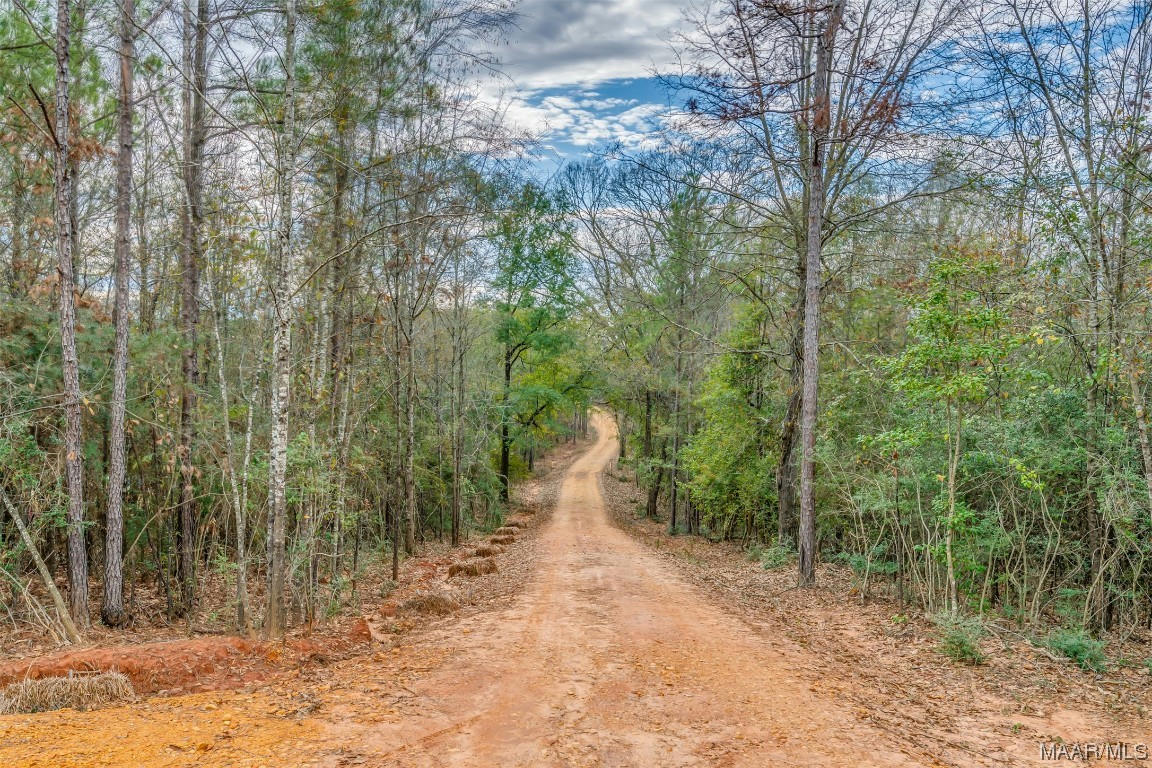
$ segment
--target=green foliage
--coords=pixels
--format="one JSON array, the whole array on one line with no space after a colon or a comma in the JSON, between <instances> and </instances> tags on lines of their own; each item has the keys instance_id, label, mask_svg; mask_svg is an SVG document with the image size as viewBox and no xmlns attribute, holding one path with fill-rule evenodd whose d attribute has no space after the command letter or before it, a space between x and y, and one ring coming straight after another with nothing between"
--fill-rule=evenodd
<instances>
[{"instance_id":1,"label":"green foliage","mask_svg":"<svg viewBox=\"0 0 1152 768\"><path fill-rule=\"evenodd\" d=\"M893 387L918 401L932 403L961 403L980 404L995 394L995 388L1002 382L1004 361L1022 341L1009 328L1008 318L999 291L1003 277L1002 256L994 247L975 245L952 245L939 253L929 265L929 275L924 291L912 301L908 331L915 339L899 354L883 362Z\"/></svg>"},{"instance_id":2,"label":"green foliage","mask_svg":"<svg viewBox=\"0 0 1152 768\"><path fill-rule=\"evenodd\" d=\"M591 382L590 363L584 359L572 318L575 307L573 238L571 225L567 221L562 201L532 181L506 190L505 210L498 218L490 237L496 253L495 271L488 287L488 305L495 314L494 336L502 352L501 418L508 431L510 444L531 445L537 438L563 431L559 418L574 407L586 405Z\"/></svg>"},{"instance_id":3,"label":"green foliage","mask_svg":"<svg viewBox=\"0 0 1152 768\"><path fill-rule=\"evenodd\" d=\"M1089 633L1082 629L1058 629L1050 633L1045 642L1046 647L1073 661L1084 670L1100 673L1106 671L1108 667L1108 659L1104 651L1105 643L1092 637Z\"/></svg>"},{"instance_id":4,"label":"green foliage","mask_svg":"<svg viewBox=\"0 0 1152 768\"><path fill-rule=\"evenodd\" d=\"M313 552L337 607L354 545L361 569L384 551L413 479L417 537L443 532L458 489L464 531L499 525L504 480L563 437L593 401L615 410L630 473L654 493L652 513L667 517L675 490L679 528L750 543L749 557L769 569L793 562L777 517L797 455L795 429L805 256L803 173L765 173L763 150L794 150L796 122L779 114L745 146L736 132L717 145L688 139L639 153L624 148L567 169L558 183L527 180L467 85L507 16L504 5L459 7L416 0L324 0L301 7L296 62L295 252L287 497L294 581ZM1101 163L1069 162L1051 150L1050 110L1024 110L1032 140L1014 179L969 151L942 146L933 158L882 150L879 166L862 156L830 164L821 308L815 500L819 557L851 569L860 585L936 610L946 603L1030 625L1144 624L1152 595L1152 528L1137 414L1148 393L1149 210L1147 173L1116 142L1094 143ZM170 587L182 462L193 468L198 563L233 577L234 504L242 494L253 563L265 556L270 383L268 269L280 251L272 241L284 100L281 11L271 6L210 31L199 325L199 381L185 383L181 288L185 173L179 24L159 24L137 40L137 163L132 200L132 278L125 539L133 571ZM56 308L53 185L51 4L34 0L0 16L0 182L0 479L41 540L58 539L63 518L60 331ZM97 4L78 12L72 54L80 377L83 400L85 516L96 546L107 490L110 376L115 53L104 34L118 7ZM978 661L979 627L941 621L943 651L959 661ZM1102 667L1097 640L1071 631L1052 640L1084 665ZM1143 116L1103 115L1136 148L1149 145ZM22 547L0 521L0 566L26 564ZM182 401L195 392L191 453L178 448ZM1102 189L1094 211L1077 194L1041 194L1037 189ZM1098 104L1124 78L1102 77ZM1083 167L1093 186L1071 183ZM1077 89L1054 88L1063 104ZM49 561L64 565L54 540Z\"/></svg>"},{"instance_id":5,"label":"green foliage","mask_svg":"<svg viewBox=\"0 0 1152 768\"><path fill-rule=\"evenodd\" d=\"M840 552L833 555L831 559L845 564L850 567L857 577L861 577L879 574L888 575L895 573L897 566L896 562L889 558L888 547L886 543L878 543L869 553L849 552Z\"/></svg>"},{"instance_id":6,"label":"green foliage","mask_svg":"<svg viewBox=\"0 0 1152 768\"><path fill-rule=\"evenodd\" d=\"M764 549L760 552L759 561L765 570L773 570L787 566L793 565L796 561L796 553L790 549L778 545L774 545Z\"/></svg>"},{"instance_id":7,"label":"green foliage","mask_svg":"<svg viewBox=\"0 0 1152 768\"><path fill-rule=\"evenodd\" d=\"M764 527L766 510L775 502L775 473L778 457L774 451L766 450L768 414L777 401L766 396L760 382L770 359L753 351L760 344L763 316L761 312L746 310L728 342L738 351L724 355L710 371L696 404L702 415L702 424L682 454L691 477L688 487L706 525L713 530L727 531L738 521L751 520L757 528Z\"/></svg>"},{"instance_id":8,"label":"green foliage","mask_svg":"<svg viewBox=\"0 0 1152 768\"><path fill-rule=\"evenodd\" d=\"M564 335L557 333L558 327L572 310L573 280L572 228L565 220L562 204L532 181L508 191L504 213L498 219L491 234L492 243L496 251L496 268L489 287L490 302L498 315L497 340L507 346L547 347L568 342Z\"/></svg>"},{"instance_id":9,"label":"green foliage","mask_svg":"<svg viewBox=\"0 0 1152 768\"><path fill-rule=\"evenodd\" d=\"M939 633L940 651L955 662L971 665L984 664L985 656L979 645L986 631L979 618L946 613L934 615L933 620Z\"/></svg>"}]
</instances>

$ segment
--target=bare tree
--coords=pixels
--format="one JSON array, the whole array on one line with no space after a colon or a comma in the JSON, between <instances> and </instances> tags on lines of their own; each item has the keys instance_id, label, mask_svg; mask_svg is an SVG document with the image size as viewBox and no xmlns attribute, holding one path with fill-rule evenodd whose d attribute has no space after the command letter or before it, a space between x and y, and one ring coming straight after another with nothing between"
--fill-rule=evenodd
<instances>
[{"instance_id":1,"label":"bare tree","mask_svg":"<svg viewBox=\"0 0 1152 768\"><path fill-rule=\"evenodd\" d=\"M113 384L109 436L109 454L102 620L108 626L120 626L124 621L122 548L123 544L123 493L126 469L125 454L125 427L129 326L128 300L131 245L131 214L134 146L133 125L134 114L133 69L135 54L135 0L121 0L119 65L118 142L114 258L114 309L115 337L113 359Z\"/></svg>"},{"instance_id":2,"label":"bare tree","mask_svg":"<svg viewBox=\"0 0 1152 768\"><path fill-rule=\"evenodd\" d=\"M269 530L268 576L269 580L264 629L266 636L275 637L284 633L285 623L284 595L287 573L285 529L286 525L286 486L291 370L291 336L293 317L293 292L291 286L294 262L293 211L293 182L296 163L296 84L295 69L297 14L295 0L286 0L284 7L285 39L282 57L284 72L282 127L278 137L276 174L278 197L277 243L273 260L273 363L271 396L272 432L270 441L268 522Z\"/></svg>"},{"instance_id":3,"label":"bare tree","mask_svg":"<svg viewBox=\"0 0 1152 768\"><path fill-rule=\"evenodd\" d=\"M837 34L844 12L844 0L833 0L824 19L818 22L815 30L816 46L814 81L807 118L811 131L810 148L805 160L808 187L803 340L802 404L800 421L801 441L800 504L798 547L799 551L799 580L802 585L812 584L815 578L815 449L816 445L819 342L819 317L825 223L825 193L824 164L831 124L830 72Z\"/></svg>"},{"instance_id":4,"label":"bare tree","mask_svg":"<svg viewBox=\"0 0 1152 768\"><path fill-rule=\"evenodd\" d=\"M55 149L55 221L60 300L60 323L66 426L64 446L68 499L68 552L70 591L70 605L73 621L83 629L90 625L88 610L88 568L85 532L82 402L76 336L75 280L73 259L74 233L74 193L71 133L70 76L71 37L70 28L72 11L70 0L57 0L55 45L56 77L54 141Z\"/></svg>"},{"instance_id":5,"label":"bare tree","mask_svg":"<svg viewBox=\"0 0 1152 768\"><path fill-rule=\"evenodd\" d=\"M204 147L206 136L205 92L207 83L208 0L197 0L194 15L190 3L184 8L183 25L183 149L182 176L184 184L185 204L182 212L180 326L183 345L178 456L181 480L179 506L177 578L180 588L179 610L190 614L195 607L195 542L197 527L194 450L196 435L195 415L200 380L198 347L200 266L203 259L202 227L203 212Z\"/></svg>"},{"instance_id":6,"label":"bare tree","mask_svg":"<svg viewBox=\"0 0 1152 768\"><path fill-rule=\"evenodd\" d=\"M687 106L702 124L714 128L713 141L729 149L732 168L710 182L745 206L757 233L774 228L795 255L797 329L792 336L790 400L781 429L778 492L780 539L791 529L793 440L800 436L800 582L811 583L815 561L815 447L817 403L804 401L818 391L818 336L819 308L809 302L820 299L828 267L824 255L830 242L890 209L939 190L927 188L932 176L905 163L901 153L924 154L926 134L943 120L946 105L912 96L912 89L943 63L940 42L957 15L958 3L850 2L835 0L827 4L722 0L700 12L696 34L682 41L692 64L675 82L692 93ZM890 191L859 207L853 193L864 183L888 185Z\"/></svg>"}]
</instances>

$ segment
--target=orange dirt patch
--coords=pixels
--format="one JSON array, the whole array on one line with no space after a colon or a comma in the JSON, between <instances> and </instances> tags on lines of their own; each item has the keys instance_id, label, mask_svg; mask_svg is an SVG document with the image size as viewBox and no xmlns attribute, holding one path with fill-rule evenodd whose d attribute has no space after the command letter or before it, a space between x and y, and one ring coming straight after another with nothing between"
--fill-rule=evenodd
<instances>
[{"instance_id":1,"label":"orange dirt patch","mask_svg":"<svg viewBox=\"0 0 1152 768\"><path fill-rule=\"evenodd\" d=\"M128 677L137 695L189 693L233 689L261 680L280 670L316 663L324 663L367 641L369 634L364 620L358 620L320 636L303 636L290 638L283 643L263 642L235 636L194 637L190 639L71 650L34 658L0 664L0 686L21 680L68 676L70 672L96 672L117 671Z\"/></svg>"},{"instance_id":2,"label":"orange dirt patch","mask_svg":"<svg viewBox=\"0 0 1152 768\"><path fill-rule=\"evenodd\" d=\"M249 674L259 663L258 644L240 637L211 637L186 640L68 651L38 658L0 665L0 685L27 678L34 679L65 676L74 671L119 671L128 677L137 693L146 694L164 690L193 690L220 667L228 666L240 685L253 679Z\"/></svg>"}]
</instances>

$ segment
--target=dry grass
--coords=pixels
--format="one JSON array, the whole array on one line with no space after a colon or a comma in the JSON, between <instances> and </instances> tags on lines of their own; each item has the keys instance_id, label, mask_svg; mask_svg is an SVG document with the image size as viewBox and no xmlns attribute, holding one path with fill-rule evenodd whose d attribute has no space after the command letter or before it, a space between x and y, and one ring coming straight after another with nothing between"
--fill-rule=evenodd
<instances>
[{"instance_id":1,"label":"dry grass","mask_svg":"<svg viewBox=\"0 0 1152 768\"><path fill-rule=\"evenodd\" d=\"M507 528L518 529L522 529L526 527L527 523L523 521L515 519L511 519L504 522L504 527Z\"/></svg>"},{"instance_id":2,"label":"dry grass","mask_svg":"<svg viewBox=\"0 0 1152 768\"><path fill-rule=\"evenodd\" d=\"M505 525L497 529L492 533L495 535L510 535L514 536L519 532L518 528Z\"/></svg>"},{"instance_id":3,"label":"dry grass","mask_svg":"<svg viewBox=\"0 0 1152 768\"><path fill-rule=\"evenodd\" d=\"M459 574L464 576L473 577L496 572L497 568L495 561L490 558L475 558L451 564L448 570L448 576L451 578Z\"/></svg>"},{"instance_id":4,"label":"dry grass","mask_svg":"<svg viewBox=\"0 0 1152 768\"><path fill-rule=\"evenodd\" d=\"M515 542L515 535L495 535L489 538L489 543L497 545L507 545Z\"/></svg>"},{"instance_id":5,"label":"dry grass","mask_svg":"<svg viewBox=\"0 0 1152 768\"><path fill-rule=\"evenodd\" d=\"M447 615L457 610L460 606L459 602L450 595L440 592L425 592L417 594L401 603L397 608L397 613L414 614Z\"/></svg>"},{"instance_id":6,"label":"dry grass","mask_svg":"<svg viewBox=\"0 0 1152 768\"><path fill-rule=\"evenodd\" d=\"M481 558L490 557L504 553L504 548L501 546L493 544L482 544L473 549L470 555L472 557L479 557Z\"/></svg>"},{"instance_id":7,"label":"dry grass","mask_svg":"<svg viewBox=\"0 0 1152 768\"><path fill-rule=\"evenodd\" d=\"M78 674L67 677L50 677L26 680L8 685L0 695L0 714L34 713L69 708L85 710L130 700L135 694L128 678L119 672L105 672L98 674Z\"/></svg>"}]
</instances>

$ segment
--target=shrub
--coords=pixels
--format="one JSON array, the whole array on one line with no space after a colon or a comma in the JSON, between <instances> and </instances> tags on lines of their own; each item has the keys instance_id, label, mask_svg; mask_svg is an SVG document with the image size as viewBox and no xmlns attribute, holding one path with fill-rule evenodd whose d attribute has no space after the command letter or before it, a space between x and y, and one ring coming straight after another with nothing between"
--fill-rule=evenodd
<instances>
[{"instance_id":1,"label":"shrub","mask_svg":"<svg viewBox=\"0 0 1152 768\"><path fill-rule=\"evenodd\" d=\"M985 656L980 648L979 643L985 633L984 626L978 618L942 613L932 618L940 633L940 651L954 661L970 665L979 665L985 662Z\"/></svg>"},{"instance_id":2,"label":"shrub","mask_svg":"<svg viewBox=\"0 0 1152 768\"><path fill-rule=\"evenodd\" d=\"M1073 661L1083 669L1095 672L1105 672L1108 665L1108 658L1104 652L1105 642L1092 638L1084 629L1060 629L1052 632L1047 639L1046 645L1050 649Z\"/></svg>"},{"instance_id":3,"label":"shrub","mask_svg":"<svg viewBox=\"0 0 1152 768\"><path fill-rule=\"evenodd\" d=\"M767 570L773 570L794 563L794 552L783 546L775 545L764 549L760 553L759 559L763 567Z\"/></svg>"}]
</instances>

